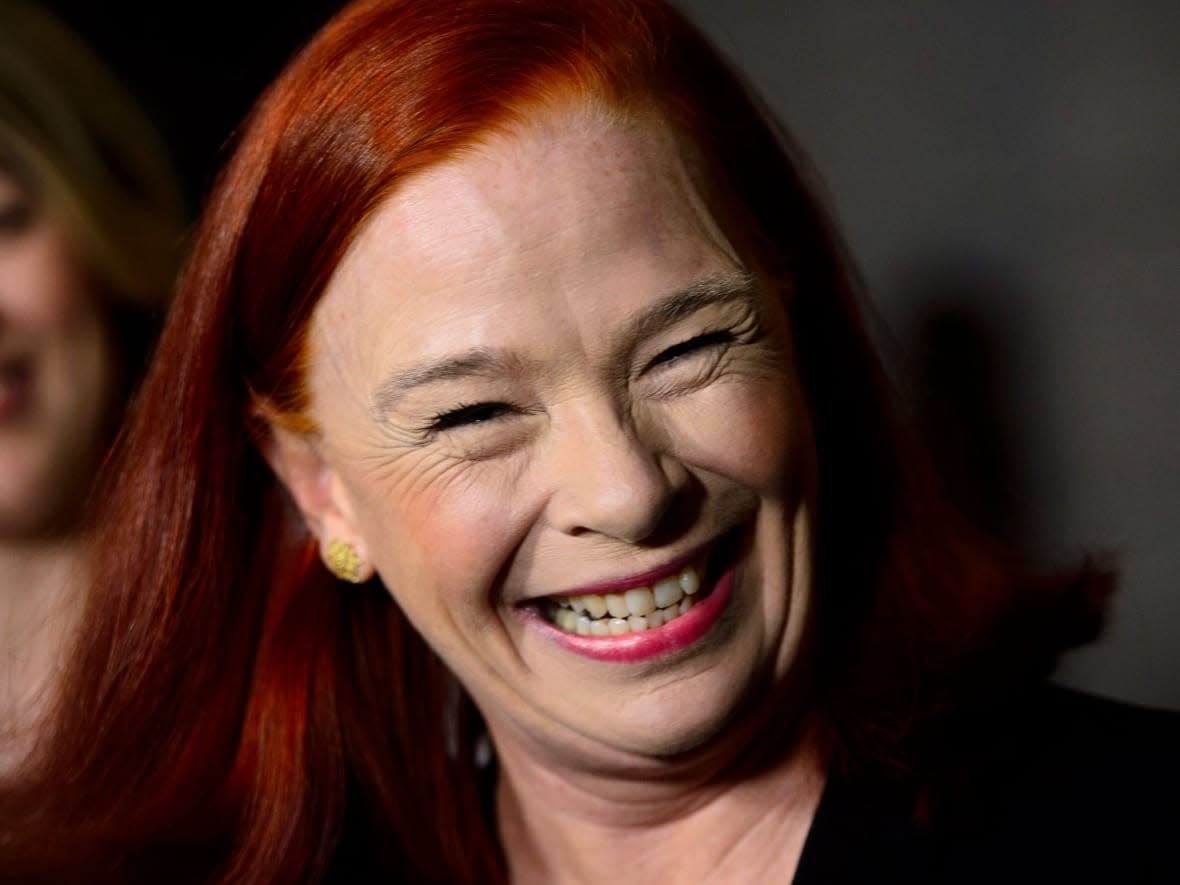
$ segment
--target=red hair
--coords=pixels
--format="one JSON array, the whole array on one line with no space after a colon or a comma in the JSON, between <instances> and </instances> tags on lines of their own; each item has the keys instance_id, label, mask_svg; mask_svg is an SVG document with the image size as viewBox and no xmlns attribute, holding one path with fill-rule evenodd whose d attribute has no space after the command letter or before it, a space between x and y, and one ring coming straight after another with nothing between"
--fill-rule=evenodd
<instances>
[{"instance_id":1,"label":"red hair","mask_svg":"<svg viewBox=\"0 0 1180 885\"><path fill-rule=\"evenodd\" d=\"M341 588L318 563L313 541L256 448L259 402L290 423L307 413L302 381L306 332L312 310L355 233L399 182L527 116L537 104L577 98L625 112L658 112L693 153L703 188L722 220L788 296L804 387L815 415L821 477L818 567L820 684L837 738L850 754L892 747L917 708L928 651L941 673L979 673L982 650L993 647L1014 589L1011 567L946 515L934 490L916 480L857 306L858 286L831 225L810 192L798 154L699 33L667 5L651 0L362 0L343 11L302 51L258 103L212 195L154 364L118 450L119 475L103 511L102 562L40 776L31 792L8 800L30 826L59 835L58 852L78 865L55 873L95 879L250 882L302 881L380 871L398 881L495 882L505 870L474 762L479 723L473 707L377 582L357 590ZM939 704L951 696L949 678L930 697Z\"/></svg>"}]
</instances>

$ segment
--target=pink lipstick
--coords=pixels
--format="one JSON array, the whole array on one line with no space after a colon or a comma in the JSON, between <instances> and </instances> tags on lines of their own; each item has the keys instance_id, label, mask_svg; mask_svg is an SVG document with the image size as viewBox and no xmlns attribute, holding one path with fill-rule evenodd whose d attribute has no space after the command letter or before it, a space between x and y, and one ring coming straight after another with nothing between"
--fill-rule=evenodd
<instances>
[{"instance_id":1,"label":"pink lipstick","mask_svg":"<svg viewBox=\"0 0 1180 885\"><path fill-rule=\"evenodd\" d=\"M522 609L530 616L530 624L567 650L592 659L621 663L638 662L673 653L698 641L712 629L731 597L736 564L722 548L733 549L732 544L718 544L710 557L701 549L655 569L620 580L602 582L544 598L539 605ZM706 568L706 557L717 567Z\"/></svg>"}]
</instances>

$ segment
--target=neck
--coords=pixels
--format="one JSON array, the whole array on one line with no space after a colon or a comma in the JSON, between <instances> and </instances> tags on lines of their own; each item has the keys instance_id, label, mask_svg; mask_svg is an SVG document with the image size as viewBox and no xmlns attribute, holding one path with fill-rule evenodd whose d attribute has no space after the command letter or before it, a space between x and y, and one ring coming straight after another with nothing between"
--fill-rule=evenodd
<instances>
[{"instance_id":1,"label":"neck","mask_svg":"<svg viewBox=\"0 0 1180 885\"><path fill-rule=\"evenodd\" d=\"M558 770L525 753L501 752L497 800L500 829L513 883L611 883L622 884L661 881L732 883L791 881L824 786L825 772L815 728L808 722L793 737L787 729L766 729L740 753L727 752L725 762L677 763L612 775Z\"/></svg>"},{"instance_id":2,"label":"neck","mask_svg":"<svg viewBox=\"0 0 1180 885\"><path fill-rule=\"evenodd\" d=\"M61 664L63 648L75 620L88 578L89 546L86 539L78 535L45 539L21 539L0 541L0 780L20 763L31 748L54 678Z\"/></svg>"}]
</instances>

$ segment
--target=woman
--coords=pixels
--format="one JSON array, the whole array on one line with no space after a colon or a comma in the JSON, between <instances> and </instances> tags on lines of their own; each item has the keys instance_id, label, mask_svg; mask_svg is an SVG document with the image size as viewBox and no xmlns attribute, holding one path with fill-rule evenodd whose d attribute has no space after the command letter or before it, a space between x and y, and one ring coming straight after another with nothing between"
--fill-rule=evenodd
<instances>
[{"instance_id":1,"label":"woman","mask_svg":"<svg viewBox=\"0 0 1180 885\"><path fill-rule=\"evenodd\" d=\"M259 103L211 199L159 351L121 448L122 469L109 501L99 579L39 777L8 799L10 868L67 880L269 882L308 881L970 881L955 864L995 846L967 838L1008 808L970 802L1009 761L1003 737L1020 732L1025 760L1050 730L1011 720L1060 649L1092 632L1107 582L1095 571L1036 582L951 514L911 454L859 317L856 280L790 146L698 33L665 5L651 0L388 0L350 5L305 48ZM1077 705L1057 699L1051 725L1080 723Z\"/></svg>"},{"instance_id":2,"label":"woman","mask_svg":"<svg viewBox=\"0 0 1180 885\"><path fill-rule=\"evenodd\" d=\"M86 585L92 550L81 512L131 383L138 376L174 271L180 220L178 191L150 125L112 77L75 37L35 8L13 1L0 10L0 473L0 780L23 758L33 737L64 637L69 632Z\"/></svg>"}]
</instances>

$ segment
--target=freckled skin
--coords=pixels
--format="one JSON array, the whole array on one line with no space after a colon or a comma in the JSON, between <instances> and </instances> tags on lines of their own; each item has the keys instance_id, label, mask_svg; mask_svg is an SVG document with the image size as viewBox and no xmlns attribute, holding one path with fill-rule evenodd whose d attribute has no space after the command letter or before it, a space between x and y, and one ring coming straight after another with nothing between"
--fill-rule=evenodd
<instances>
[{"instance_id":1,"label":"freckled skin","mask_svg":"<svg viewBox=\"0 0 1180 885\"><path fill-rule=\"evenodd\" d=\"M110 340L93 290L60 221L32 202L15 180L0 170L0 364L0 486L0 536L12 539L41 533L49 522L72 510L82 498L97 456L98 435L112 398L114 373ZM9 371L23 379L13 385Z\"/></svg>"},{"instance_id":2,"label":"freckled skin","mask_svg":"<svg viewBox=\"0 0 1180 885\"><path fill-rule=\"evenodd\" d=\"M707 279L758 278L737 255L697 194L673 140L657 122L609 123L594 113L568 110L509 134L405 182L365 226L334 276L312 321L310 383L312 416L319 427L315 484L325 495L296 494L320 535L352 539L414 624L460 677L485 714L499 749L513 745L568 766L634 758L660 758L705 744L724 730L752 683L786 678L798 664L810 596L811 434L791 358L786 316L778 294L760 282L749 299L710 303L637 340L627 338L637 317L670 294ZM622 665L584 659L563 649L520 616L527 600L656 567L741 525L750 548L740 565L724 631L670 659ZM403 389L384 409L376 405L382 385L426 364L473 347L508 356L491 368ZM713 332L725 340L674 352L669 351ZM444 417L475 406L474 420Z\"/></svg>"}]
</instances>

